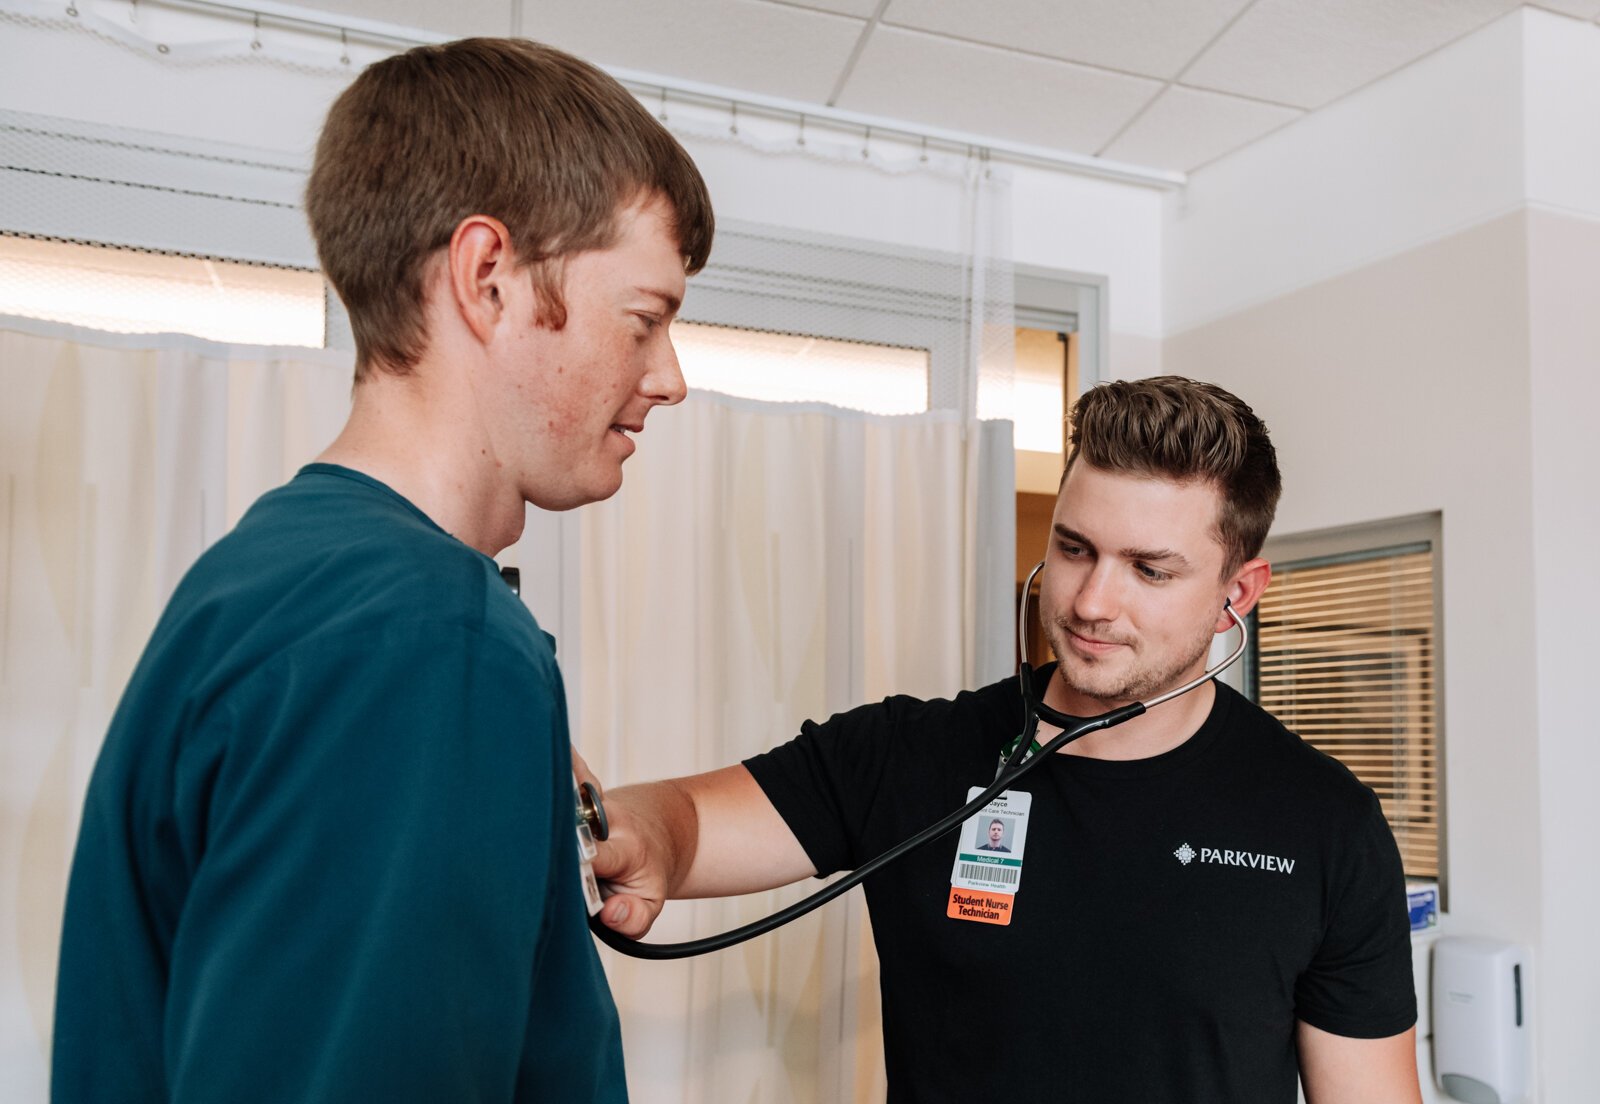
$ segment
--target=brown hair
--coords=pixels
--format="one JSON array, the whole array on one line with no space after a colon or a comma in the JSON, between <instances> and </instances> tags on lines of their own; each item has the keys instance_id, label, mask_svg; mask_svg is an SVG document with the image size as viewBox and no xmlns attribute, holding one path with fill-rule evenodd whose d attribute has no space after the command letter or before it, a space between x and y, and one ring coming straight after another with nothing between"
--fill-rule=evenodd
<instances>
[{"instance_id":1,"label":"brown hair","mask_svg":"<svg viewBox=\"0 0 1600 1104\"><path fill-rule=\"evenodd\" d=\"M1222 502L1215 530L1225 553L1224 576L1258 554L1274 519L1282 481L1266 426L1243 401L1218 386L1177 376L1164 376L1134 381L1119 381L1097 385L1078 399L1071 412L1070 453L1062 482L1080 457L1087 464L1103 471L1161 477L1180 482L1203 481L1215 484Z\"/></svg>"},{"instance_id":2,"label":"brown hair","mask_svg":"<svg viewBox=\"0 0 1600 1104\"><path fill-rule=\"evenodd\" d=\"M426 266L464 218L480 213L505 223L520 265L532 266L541 323L558 329L565 324L561 260L570 254L609 246L615 239L617 215L632 202L655 192L670 204L680 251L691 274L705 266L715 225L706 186L692 160L672 136L622 85L593 66L559 50L527 40L477 38L412 49L369 66L334 102L322 131L306 191L306 208L324 272L349 312L357 350L357 381L375 366L401 374L414 367L427 344L423 315Z\"/></svg>"}]
</instances>

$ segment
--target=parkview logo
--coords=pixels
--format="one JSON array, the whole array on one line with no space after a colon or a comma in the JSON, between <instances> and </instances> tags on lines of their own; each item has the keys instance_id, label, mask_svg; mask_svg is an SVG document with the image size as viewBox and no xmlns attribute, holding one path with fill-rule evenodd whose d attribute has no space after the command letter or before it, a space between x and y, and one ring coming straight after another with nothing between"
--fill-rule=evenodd
<instances>
[{"instance_id":1,"label":"parkview logo","mask_svg":"<svg viewBox=\"0 0 1600 1104\"><path fill-rule=\"evenodd\" d=\"M1241 850L1223 849L1202 846L1197 850L1184 841L1173 853L1183 866L1187 866L1197 859L1202 864L1226 865L1292 874L1297 860L1261 853Z\"/></svg>"}]
</instances>

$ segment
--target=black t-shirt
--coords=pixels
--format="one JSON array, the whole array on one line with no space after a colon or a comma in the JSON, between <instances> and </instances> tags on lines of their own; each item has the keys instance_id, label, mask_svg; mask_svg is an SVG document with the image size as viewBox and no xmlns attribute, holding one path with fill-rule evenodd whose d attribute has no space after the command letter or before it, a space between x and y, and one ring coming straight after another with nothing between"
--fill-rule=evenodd
<instances>
[{"instance_id":1,"label":"black t-shirt","mask_svg":"<svg viewBox=\"0 0 1600 1104\"><path fill-rule=\"evenodd\" d=\"M959 828L870 877L865 886L879 956L889 1100L922 1102L987 1098L1084 1102L1283 1102L1296 1100L1295 1020L1349 1037L1380 1038L1403 1032L1417 1019L1404 884L1398 852L1375 796L1340 764L1309 746L1236 692L1218 684L1214 709L1196 734L1170 753L1129 762L1055 754L1015 787L1033 795L1021 877L1009 926L950 918L951 876ZM970 788L993 781L999 752L1022 728L1022 703L1012 678L947 702L896 697L804 726L797 739L745 763L822 874L854 868L965 803Z\"/></svg>"}]
</instances>

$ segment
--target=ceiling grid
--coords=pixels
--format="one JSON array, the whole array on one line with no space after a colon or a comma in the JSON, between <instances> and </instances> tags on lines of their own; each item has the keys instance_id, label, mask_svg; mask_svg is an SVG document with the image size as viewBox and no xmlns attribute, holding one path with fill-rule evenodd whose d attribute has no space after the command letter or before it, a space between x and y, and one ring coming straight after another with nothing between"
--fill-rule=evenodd
<instances>
[{"instance_id":1,"label":"ceiling grid","mask_svg":"<svg viewBox=\"0 0 1600 1104\"><path fill-rule=\"evenodd\" d=\"M513 31L577 53L610 69L680 88L722 89L739 102L783 104L800 113L888 122L912 134L958 133L992 139L997 149L1036 150L1093 169L1177 179L1423 59L1522 6L1600 24L1600 0L1016 0L982 5L966 0L461 0L446 6L431 0L309 0L300 9L338 20L377 22L445 37ZM248 10L248 0L222 0L212 6Z\"/></svg>"}]
</instances>

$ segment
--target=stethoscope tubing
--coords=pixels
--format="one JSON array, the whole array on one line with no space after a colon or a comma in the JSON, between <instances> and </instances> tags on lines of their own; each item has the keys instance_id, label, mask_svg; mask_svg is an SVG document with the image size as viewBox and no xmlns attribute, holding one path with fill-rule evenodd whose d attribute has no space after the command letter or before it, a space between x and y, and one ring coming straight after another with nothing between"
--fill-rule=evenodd
<instances>
[{"instance_id":1,"label":"stethoscope tubing","mask_svg":"<svg viewBox=\"0 0 1600 1104\"><path fill-rule=\"evenodd\" d=\"M782 926L842 895L888 864L955 828L1048 758L1050 754L1089 733L1115 725L1145 712L1144 703L1134 703L1092 718L1080 719L1074 727L1063 730L1038 752L1008 772L1002 772L995 781L965 805L815 893L764 918L717 935L675 943L646 943L633 940L605 926L596 915L589 918L590 931L604 944L631 957L650 960L668 960L690 957L728 948Z\"/></svg>"},{"instance_id":2,"label":"stethoscope tubing","mask_svg":"<svg viewBox=\"0 0 1600 1104\"><path fill-rule=\"evenodd\" d=\"M1064 747L1086 735L1121 724L1216 677L1242 655L1248 643L1248 628L1229 603L1224 608L1242 634L1240 643L1228 657L1188 683L1144 702L1135 702L1087 719L1058 712L1035 698L1032 684L1033 670L1027 662L1026 606L1023 602L1023 615L1019 616L1020 679L1025 709L1024 727L1016 745L990 785L963 806L818 891L759 920L716 935L674 943L646 943L631 939L604 925L597 915L588 917L591 931L601 943L623 954L645 960L670 960L692 957L732 947L789 923L852 889L891 862L945 834L987 806L997 796ZM1022 759L1031 745L1041 718L1063 730L1032 755ZM1044 565L1042 561L1029 574L1024 595Z\"/></svg>"}]
</instances>

